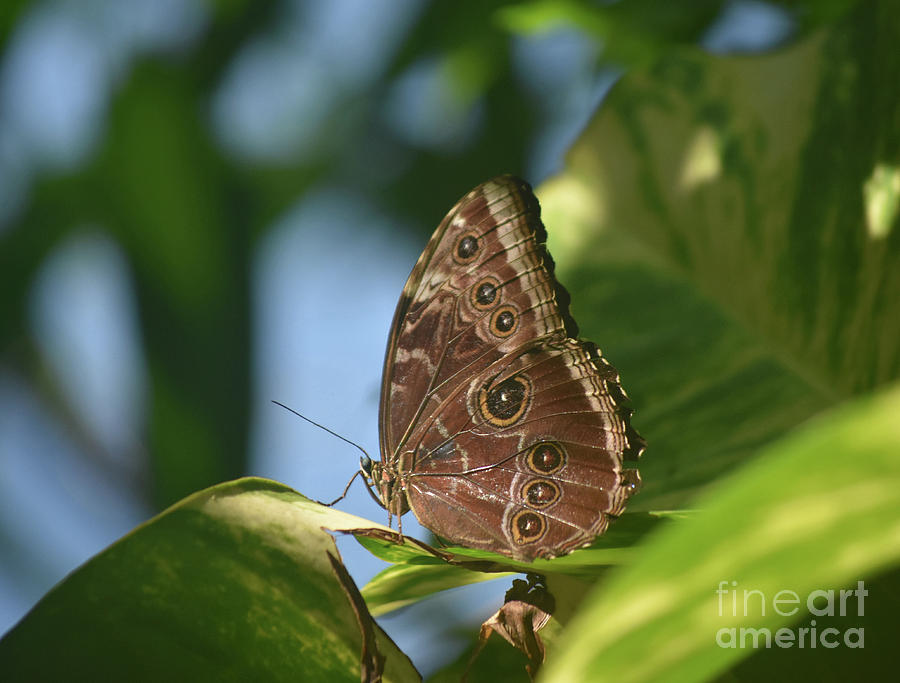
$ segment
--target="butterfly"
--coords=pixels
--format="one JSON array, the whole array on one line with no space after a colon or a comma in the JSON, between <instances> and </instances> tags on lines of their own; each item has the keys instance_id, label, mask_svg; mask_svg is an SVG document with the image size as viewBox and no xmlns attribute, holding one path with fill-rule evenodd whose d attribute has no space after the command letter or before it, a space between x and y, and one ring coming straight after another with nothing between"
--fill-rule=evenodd
<instances>
[{"instance_id":1,"label":"butterfly","mask_svg":"<svg viewBox=\"0 0 900 683\"><path fill-rule=\"evenodd\" d=\"M637 470L622 465L641 454L645 443L630 424L631 411L616 371L591 343L577 339L577 326L568 312L569 295L556 280L537 201L528 183L508 175L488 180L464 196L443 219L409 276L396 309L386 353L380 403L380 461L361 458L361 473L377 502L398 518L408 511L446 543L493 551L522 561L559 556L592 542L621 511L641 482Z\"/></svg>"}]
</instances>

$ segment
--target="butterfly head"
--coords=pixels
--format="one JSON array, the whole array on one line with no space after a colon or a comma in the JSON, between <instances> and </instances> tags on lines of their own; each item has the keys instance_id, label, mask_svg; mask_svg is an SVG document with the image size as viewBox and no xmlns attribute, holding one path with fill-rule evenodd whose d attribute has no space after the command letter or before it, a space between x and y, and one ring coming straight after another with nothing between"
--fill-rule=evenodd
<instances>
[{"instance_id":1,"label":"butterfly head","mask_svg":"<svg viewBox=\"0 0 900 683\"><path fill-rule=\"evenodd\" d=\"M373 470L375 466L374 462L371 458L364 454L360 459L360 470L364 478L367 482L372 479L373 474Z\"/></svg>"},{"instance_id":2,"label":"butterfly head","mask_svg":"<svg viewBox=\"0 0 900 683\"><path fill-rule=\"evenodd\" d=\"M382 476L383 468L381 462L374 461L365 454L360 459L360 472L370 494L379 505L386 508L384 493L384 489L382 485Z\"/></svg>"}]
</instances>

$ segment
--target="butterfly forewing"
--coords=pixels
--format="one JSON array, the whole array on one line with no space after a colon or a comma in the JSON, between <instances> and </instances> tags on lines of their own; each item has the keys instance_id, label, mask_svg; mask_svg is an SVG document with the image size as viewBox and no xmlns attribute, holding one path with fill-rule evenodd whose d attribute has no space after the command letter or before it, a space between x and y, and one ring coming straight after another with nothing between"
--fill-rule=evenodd
<instances>
[{"instance_id":1,"label":"butterfly forewing","mask_svg":"<svg viewBox=\"0 0 900 683\"><path fill-rule=\"evenodd\" d=\"M574 329L574 321L563 319L555 300L567 296L547 273L552 271L552 263L543 245L544 231L539 218L539 205L525 182L511 177L501 177L480 186L462 198L440 224L409 277L396 311L385 362L381 406L381 452L393 454L422 409L423 398L437 386L471 372L471 363L497 359L526 340Z\"/></svg>"},{"instance_id":2,"label":"butterfly forewing","mask_svg":"<svg viewBox=\"0 0 900 683\"><path fill-rule=\"evenodd\" d=\"M622 471L623 456L637 453L643 444L628 422L630 413L614 369L587 343L572 339L576 329L567 309L568 295L556 282L536 199L525 182L505 175L481 185L458 202L438 228L412 272L397 308L386 357L381 406L382 466L385 478L400 485L387 487L381 497L405 496L404 501L382 500L392 510L412 509L423 525L451 542L497 551L517 558L552 557L589 542L606 528L609 516L619 514L638 480L636 471Z\"/></svg>"}]
</instances>

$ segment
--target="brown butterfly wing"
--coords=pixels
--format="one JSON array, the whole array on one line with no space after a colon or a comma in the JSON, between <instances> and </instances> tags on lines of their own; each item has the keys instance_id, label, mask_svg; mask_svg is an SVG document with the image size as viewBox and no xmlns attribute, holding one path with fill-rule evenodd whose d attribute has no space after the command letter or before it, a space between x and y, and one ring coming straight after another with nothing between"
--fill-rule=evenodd
<instances>
[{"instance_id":1,"label":"brown butterfly wing","mask_svg":"<svg viewBox=\"0 0 900 683\"><path fill-rule=\"evenodd\" d=\"M382 395L382 461L399 478L409 506L424 525L446 540L526 559L555 556L585 544L605 529L609 516L620 513L637 480L636 471L622 472L623 457L639 451L643 442L629 426L629 411L615 371L587 344L570 338L576 327L566 311L567 296L553 277L553 264L542 243L545 237L536 200L525 182L505 176L479 186L460 201L442 222L412 273L397 310L388 351Z\"/></svg>"},{"instance_id":2,"label":"brown butterfly wing","mask_svg":"<svg viewBox=\"0 0 900 683\"><path fill-rule=\"evenodd\" d=\"M636 470L622 470L623 457L641 443L629 426L615 370L595 354L591 346L574 340L540 339L488 367L445 399L438 411L420 424L410 440L418 444L409 462L406 493L410 508L424 525L452 543L497 551L521 559L558 556L588 543L605 530L610 516L619 515L639 481Z\"/></svg>"},{"instance_id":3,"label":"brown butterfly wing","mask_svg":"<svg viewBox=\"0 0 900 683\"><path fill-rule=\"evenodd\" d=\"M573 320L563 313L569 297L552 277L552 262L543 245L545 237L539 206L527 183L511 176L500 176L477 187L460 200L439 225L411 273L397 307L386 354L380 406L381 453L395 458L399 447L408 438L413 424L426 409L425 401L442 385L462 381L482 367L535 337L578 332Z\"/></svg>"}]
</instances>

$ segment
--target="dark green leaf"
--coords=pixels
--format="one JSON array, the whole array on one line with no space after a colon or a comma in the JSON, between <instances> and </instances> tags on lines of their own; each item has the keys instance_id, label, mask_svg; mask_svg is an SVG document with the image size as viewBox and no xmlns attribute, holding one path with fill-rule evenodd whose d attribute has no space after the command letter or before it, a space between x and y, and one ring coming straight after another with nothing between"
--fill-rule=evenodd
<instances>
[{"instance_id":1,"label":"dark green leaf","mask_svg":"<svg viewBox=\"0 0 900 683\"><path fill-rule=\"evenodd\" d=\"M357 614L348 595L347 579L335 573L330 559L339 557L333 538L321 526L361 525L365 521L315 504L285 486L263 479L244 479L203 490L168 509L89 561L56 586L0 643L5 681L64 680L360 680L361 622L374 637L379 653L386 658L385 680L418 680L412 664L366 614Z\"/></svg>"}]
</instances>

